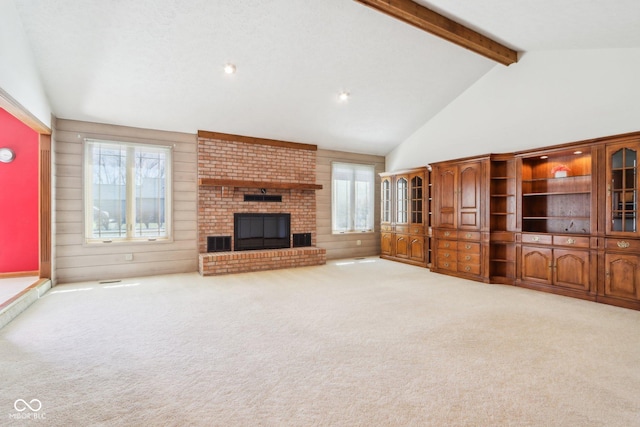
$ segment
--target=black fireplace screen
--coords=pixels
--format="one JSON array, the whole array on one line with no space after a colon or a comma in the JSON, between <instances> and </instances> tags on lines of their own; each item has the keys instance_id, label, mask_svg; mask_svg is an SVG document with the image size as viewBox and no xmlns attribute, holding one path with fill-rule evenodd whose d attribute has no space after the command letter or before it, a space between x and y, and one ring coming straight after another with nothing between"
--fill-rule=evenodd
<instances>
[{"instance_id":1,"label":"black fireplace screen","mask_svg":"<svg viewBox=\"0 0 640 427\"><path fill-rule=\"evenodd\" d=\"M290 213L264 213L260 214L252 213L236 213L234 216L234 250L238 251L245 250L267 249L290 248Z\"/></svg>"}]
</instances>

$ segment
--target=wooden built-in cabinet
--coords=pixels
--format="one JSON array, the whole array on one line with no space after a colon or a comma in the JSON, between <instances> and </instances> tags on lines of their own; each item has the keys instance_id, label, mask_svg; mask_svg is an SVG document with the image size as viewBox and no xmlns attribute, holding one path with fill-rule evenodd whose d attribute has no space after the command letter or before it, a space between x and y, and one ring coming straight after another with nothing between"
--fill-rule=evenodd
<instances>
[{"instance_id":1,"label":"wooden built-in cabinet","mask_svg":"<svg viewBox=\"0 0 640 427\"><path fill-rule=\"evenodd\" d=\"M600 254L600 268L604 276L598 287L598 300L604 302L636 309L640 309L640 233L638 197L640 196L640 171L637 164L640 159L640 136L632 136L606 144L604 152L604 181L599 194L604 201L601 205L601 215L604 219L604 249Z\"/></svg>"},{"instance_id":2,"label":"wooden built-in cabinet","mask_svg":"<svg viewBox=\"0 0 640 427\"><path fill-rule=\"evenodd\" d=\"M429 170L425 167L411 170L380 174L381 178L381 257L426 267L429 261L429 242L427 229L429 186Z\"/></svg>"},{"instance_id":3,"label":"wooden built-in cabinet","mask_svg":"<svg viewBox=\"0 0 640 427\"><path fill-rule=\"evenodd\" d=\"M382 226L381 239L382 257L430 267L431 271L491 283L508 284L640 310L640 132L636 132L521 152L489 155L435 163L426 168L382 174Z\"/></svg>"},{"instance_id":4,"label":"wooden built-in cabinet","mask_svg":"<svg viewBox=\"0 0 640 427\"><path fill-rule=\"evenodd\" d=\"M517 156L521 232L518 248L520 256L519 272L516 285L592 300L596 299L597 255L597 239L590 239L596 227L595 198L597 180L594 175L597 148L587 145L551 150L545 150Z\"/></svg>"},{"instance_id":5,"label":"wooden built-in cabinet","mask_svg":"<svg viewBox=\"0 0 640 427\"><path fill-rule=\"evenodd\" d=\"M487 189L487 170L490 160L486 157L482 157L432 164L433 200L433 234L432 238L433 254L432 271L488 282L489 275L487 257L488 237L486 221L482 219L487 207L482 207Z\"/></svg>"}]
</instances>

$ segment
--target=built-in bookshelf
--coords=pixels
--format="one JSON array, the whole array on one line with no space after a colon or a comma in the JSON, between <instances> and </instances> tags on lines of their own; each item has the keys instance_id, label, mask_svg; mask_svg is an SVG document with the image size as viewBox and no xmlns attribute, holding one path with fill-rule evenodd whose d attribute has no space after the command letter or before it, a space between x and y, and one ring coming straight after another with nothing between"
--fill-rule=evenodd
<instances>
[{"instance_id":1,"label":"built-in bookshelf","mask_svg":"<svg viewBox=\"0 0 640 427\"><path fill-rule=\"evenodd\" d=\"M491 236L489 268L492 282L503 283L513 283L516 272L515 232L517 220L516 213L516 171L514 157L509 155L505 157L497 156L492 157L490 164L490 224Z\"/></svg>"},{"instance_id":2,"label":"built-in bookshelf","mask_svg":"<svg viewBox=\"0 0 640 427\"><path fill-rule=\"evenodd\" d=\"M526 158L522 158L522 231L538 233L586 234L591 233L591 208L592 180L591 155L590 151L577 150L573 152L563 152Z\"/></svg>"}]
</instances>

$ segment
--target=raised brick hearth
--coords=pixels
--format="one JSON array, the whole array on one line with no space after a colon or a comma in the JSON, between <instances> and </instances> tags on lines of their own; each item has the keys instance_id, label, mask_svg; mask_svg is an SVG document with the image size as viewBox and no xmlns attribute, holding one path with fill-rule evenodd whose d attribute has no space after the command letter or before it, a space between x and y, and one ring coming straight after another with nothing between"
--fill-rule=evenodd
<instances>
[{"instance_id":1,"label":"raised brick hearth","mask_svg":"<svg viewBox=\"0 0 640 427\"><path fill-rule=\"evenodd\" d=\"M233 242L234 230L234 213L289 213L291 217L291 233L310 233L312 246L316 240L316 169L316 146L200 131L198 135L198 176L199 180L198 213L199 271L204 275L231 273L323 264L326 263L326 250L313 247L250 251L236 251L207 253L207 236L231 236ZM281 196L282 202L245 201L245 195L265 194Z\"/></svg>"},{"instance_id":2,"label":"raised brick hearth","mask_svg":"<svg viewBox=\"0 0 640 427\"><path fill-rule=\"evenodd\" d=\"M321 265L326 263L326 250L322 248L310 247L304 248L297 248L265 250L205 253L199 255L199 273L203 276L278 269L317 265Z\"/></svg>"}]
</instances>

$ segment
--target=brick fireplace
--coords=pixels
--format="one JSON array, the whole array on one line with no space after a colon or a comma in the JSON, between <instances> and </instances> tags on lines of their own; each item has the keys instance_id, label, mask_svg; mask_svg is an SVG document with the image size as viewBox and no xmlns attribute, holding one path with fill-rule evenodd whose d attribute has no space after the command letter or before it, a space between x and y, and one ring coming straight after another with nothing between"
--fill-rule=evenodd
<instances>
[{"instance_id":1,"label":"brick fireplace","mask_svg":"<svg viewBox=\"0 0 640 427\"><path fill-rule=\"evenodd\" d=\"M203 131L198 131L198 176L199 180L198 213L199 270L201 275L208 275L322 264L326 263L326 250L312 246L244 251L234 251L233 242L229 251L207 252L207 238L217 237L224 241L234 242L234 214L290 214L290 234L311 234L311 245L316 241L316 191L321 187L316 184L316 146Z\"/></svg>"}]
</instances>

